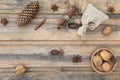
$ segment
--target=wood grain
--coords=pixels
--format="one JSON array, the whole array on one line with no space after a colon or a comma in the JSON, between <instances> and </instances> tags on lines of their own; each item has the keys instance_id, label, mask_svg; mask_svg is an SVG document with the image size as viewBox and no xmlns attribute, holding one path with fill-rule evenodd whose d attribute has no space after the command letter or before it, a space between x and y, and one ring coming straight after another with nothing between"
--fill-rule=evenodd
<instances>
[{"instance_id":1,"label":"wood grain","mask_svg":"<svg viewBox=\"0 0 120 80\"><path fill-rule=\"evenodd\" d=\"M69 80L80 80L78 79L85 80L89 80L87 79L92 80L119 80L119 77L120 73L113 73L105 75L96 74L95 72L90 73L92 72L81 72L83 73L79 72L53 72L55 73L51 72L44 72L36 73L32 72L34 73L29 73L24 75L18 76L19 75L15 75L12 73L4 73L0 75L1 80L21 80L21 79L25 80L23 79L28 80L62 80L60 79Z\"/></svg>"},{"instance_id":2,"label":"wood grain","mask_svg":"<svg viewBox=\"0 0 120 80\"><path fill-rule=\"evenodd\" d=\"M77 6L82 9L82 13L86 8L87 4L90 3L94 4L95 6L96 7L101 10L107 13L109 12L106 12L107 8L106 5L106 1L108 0L104 0L98 1L100 0L93 0L95 1L91 0L48 0L50 1L43 0L39 0L40 5L41 9L40 10L40 14L46 14L44 13L54 14L59 13L59 14L63 13L67 13L69 9L70 3L76 3L76 7ZM0 3L1 7L0 8L0 13L17 13L21 12L21 11L25 5L29 3L30 2L35 1L33 0L29 0L29 2L26 0L21 0L23 1L17 0L1 0ZM115 8L115 12L113 13L117 14L120 13L119 4L120 6L119 0L111 0L112 3L109 5L111 5ZM58 11L55 13L50 10L51 4L57 4L59 7L59 11Z\"/></svg>"},{"instance_id":3,"label":"wood grain","mask_svg":"<svg viewBox=\"0 0 120 80\"><path fill-rule=\"evenodd\" d=\"M75 67L73 68L78 67L91 67L90 64L90 56L92 55L93 51L99 48L103 47L107 47L113 50L114 50L115 54L116 56L117 54L117 60L119 61L120 59L120 54L119 54L120 52L119 45L113 45L110 47L111 46L101 45L97 44L99 45L72 45L74 46L66 45L48 45L50 46L46 45L42 45L42 46L37 45L32 46L28 45L29 46L23 45L9 45L11 46L1 45L0 48L0 63L1 68L10 67L14 67L18 65L19 64L24 64L29 67ZM50 55L49 51L50 52L53 49L58 49L60 48L64 50L64 56L54 56ZM82 62L78 63L73 63L72 61L72 57L73 55L77 55L78 54L82 56ZM116 67L120 67L120 63L118 62L118 66ZM5 63L4 65L2 64ZM10 48L11 47L13 48Z\"/></svg>"},{"instance_id":4,"label":"wood grain","mask_svg":"<svg viewBox=\"0 0 120 80\"><path fill-rule=\"evenodd\" d=\"M118 80L120 79L119 74L120 76L120 47L120 13L120 0L111 0L111 5L115 8L115 12L113 14L106 12L107 7L106 6L106 1L108 0L38 0L40 4L40 9L38 15L34 18L30 24L22 28L18 27L16 23L16 20L20 12L21 12L25 5L29 3L35 1L33 0L0 0L0 18L4 17L8 19L9 23L5 26L4 27L1 23L0 26L0 80ZM107 14L110 18L110 19L104 22L97 28L93 31L88 30L87 33L85 40L81 40L79 36L77 34L77 30L74 30L66 28L63 29L58 31L56 28L57 28L57 24L59 19L63 17L70 9L70 6L75 3L80 9L81 7L81 13L75 13L75 14L70 22L74 21L79 20L81 19L81 15L85 9L88 3L92 3L95 7L101 10ZM112 73L105 75L101 75L96 73L92 68L90 64L90 56L92 55L93 51L102 47L106 47L112 49L117 57L118 64L116 68ZM15 67L19 64L25 64L27 68L27 73L23 75L19 76L15 74ZM55 49L57 49L60 48L64 50L64 56L53 56L49 54L50 50ZM112 34L108 36L102 36L101 32L105 26L112 26L113 30ZM78 54L82 56L82 62L78 63L72 63L72 56ZM34 27L44 18L48 19L47 20L43 26L36 31L34 31ZM52 12L51 8L51 4L56 4L59 6L59 10L55 12Z\"/></svg>"},{"instance_id":5,"label":"wood grain","mask_svg":"<svg viewBox=\"0 0 120 80\"><path fill-rule=\"evenodd\" d=\"M77 34L77 30L67 29L63 29L58 31L56 28L57 28L58 19L47 19L47 20L43 26L41 26L41 28L39 30L35 31L34 28L42 19L35 19L28 25L22 28L19 28L16 23L16 20L12 18L11 19L10 17L9 22L5 28L1 23L0 26L1 26L0 29L0 40L81 40L81 39ZM120 27L119 26L120 20L118 19L109 19L109 20L105 22L93 31L87 31L87 35L85 40L118 40L120 39L119 36L120 32L119 34ZM106 25L110 26L108 25L112 26L113 30L112 34L108 36L103 36L101 33L104 27L108 26ZM73 21L77 20L79 19L73 19ZM48 17L52 17L54 16L50 16Z\"/></svg>"}]
</instances>

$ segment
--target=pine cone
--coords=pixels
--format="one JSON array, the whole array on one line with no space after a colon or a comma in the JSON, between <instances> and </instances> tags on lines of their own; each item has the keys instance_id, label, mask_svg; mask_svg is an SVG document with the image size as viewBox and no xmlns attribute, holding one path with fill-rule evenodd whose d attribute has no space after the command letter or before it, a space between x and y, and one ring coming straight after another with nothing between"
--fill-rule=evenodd
<instances>
[{"instance_id":1,"label":"pine cone","mask_svg":"<svg viewBox=\"0 0 120 80\"><path fill-rule=\"evenodd\" d=\"M20 14L17 21L18 26L22 27L23 26L29 24L27 23L31 23L30 22L34 17L38 11L39 9L39 3L40 2L37 1L33 2L27 5L25 8Z\"/></svg>"}]
</instances>

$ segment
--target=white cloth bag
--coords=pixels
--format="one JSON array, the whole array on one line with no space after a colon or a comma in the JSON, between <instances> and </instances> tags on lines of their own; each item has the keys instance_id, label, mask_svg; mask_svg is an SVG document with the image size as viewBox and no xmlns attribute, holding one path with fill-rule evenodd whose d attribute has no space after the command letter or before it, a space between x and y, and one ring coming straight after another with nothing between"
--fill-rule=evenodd
<instances>
[{"instance_id":1,"label":"white cloth bag","mask_svg":"<svg viewBox=\"0 0 120 80\"><path fill-rule=\"evenodd\" d=\"M89 3L86 9L83 14L81 19L82 23L82 25L78 30L77 35L78 33L79 37L80 35L83 40L86 34L87 29L93 30L97 27L103 22L108 19L110 18L104 13L96 8L90 3Z\"/></svg>"}]
</instances>

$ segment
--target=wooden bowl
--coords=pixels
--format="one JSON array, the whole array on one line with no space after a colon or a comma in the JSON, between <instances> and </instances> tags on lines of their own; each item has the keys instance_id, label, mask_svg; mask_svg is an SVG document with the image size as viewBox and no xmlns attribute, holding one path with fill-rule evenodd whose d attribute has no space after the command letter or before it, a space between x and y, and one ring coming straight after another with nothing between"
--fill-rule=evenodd
<instances>
[{"instance_id":1,"label":"wooden bowl","mask_svg":"<svg viewBox=\"0 0 120 80\"><path fill-rule=\"evenodd\" d=\"M115 56L114 51L112 51L111 49L108 49L108 48L101 48L96 50L96 51L94 51L94 53L92 54L92 56L91 56L91 65L93 69L94 69L97 73L99 73L99 74L108 74L108 73L111 73L116 67L117 66L117 59L116 59L116 56ZM110 71L105 72L105 71L99 70L98 69L93 62L93 58L95 55L99 55L101 51L104 50L108 51L109 53L111 53L112 57L114 58L114 62ZM111 59L110 59L111 60ZM111 62L112 62L112 61ZM101 67L102 67L102 66Z\"/></svg>"}]
</instances>

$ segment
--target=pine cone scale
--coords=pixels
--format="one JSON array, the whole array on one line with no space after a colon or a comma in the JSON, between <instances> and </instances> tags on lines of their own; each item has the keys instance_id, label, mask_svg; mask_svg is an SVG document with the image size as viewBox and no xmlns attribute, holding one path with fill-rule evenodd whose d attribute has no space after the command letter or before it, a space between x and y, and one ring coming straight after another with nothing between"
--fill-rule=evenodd
<instances>
[{"instance_id":1,"label":"pine cone scale","mask_svg":"<svg viewBox=\"0 0 120 80\"><path fill-rule=\"evenodd\" d=\"M27 23L31 23L30 22L35 16L39 9L39 2L37 2L39 1L28 4L25 8L21 13L18 18L17 22L18 26L22 27L23 26L29 24Z\"/></svg>"}]
</instances>

